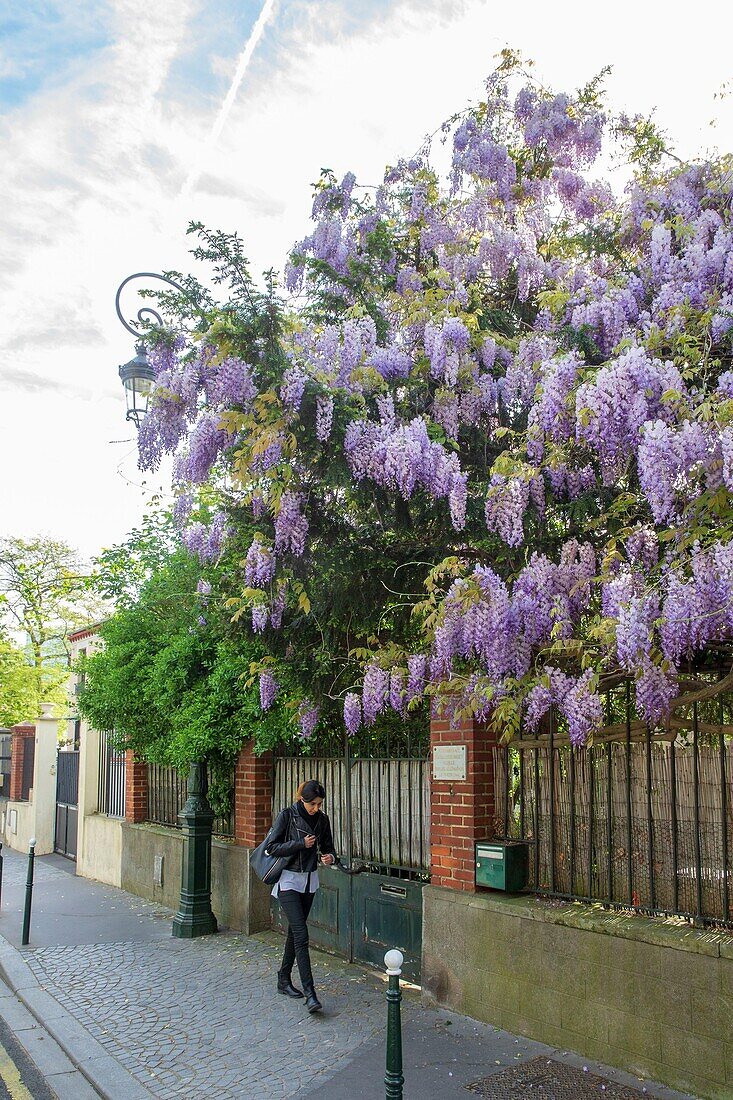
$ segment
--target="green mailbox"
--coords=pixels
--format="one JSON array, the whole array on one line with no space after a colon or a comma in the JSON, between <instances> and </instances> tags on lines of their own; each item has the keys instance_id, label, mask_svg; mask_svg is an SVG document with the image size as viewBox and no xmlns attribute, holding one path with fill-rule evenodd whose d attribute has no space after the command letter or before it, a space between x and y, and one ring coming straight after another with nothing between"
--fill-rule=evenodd
<instances>
[{"instance_id":1,"label":"green mailbox","mask_svg":"<svg viewBox=\"0 0 733 1100\"><path fill-rule=\"evenodd\" d=\"M513 892L521 891L527 885L528 871L528 841L485 841L476 843L475 876L476 884L498 890Z\"/></svg>"}]
</instances>

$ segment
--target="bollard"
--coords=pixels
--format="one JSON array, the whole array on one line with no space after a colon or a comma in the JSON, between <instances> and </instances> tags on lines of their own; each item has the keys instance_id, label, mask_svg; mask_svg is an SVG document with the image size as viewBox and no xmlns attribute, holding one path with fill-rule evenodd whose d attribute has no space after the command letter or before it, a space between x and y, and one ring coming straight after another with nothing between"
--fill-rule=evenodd
<instances>
[{"instance_id":1,"label":"bollard","mask_svg":"<svg viewBox=\"0 0 733 1100\"><path fill-rule=\"evenodd\" d=\"M35 850L36 840L34 838L30 840L29 849L28 866L22 936L22 946L28 945L30 936L30 927L33 884Z\"/></svg>"},{"instance_id":2,"label":"bollard","mask_svg":"<svg viewBox=\"0 0 733 1100\"><path fill-rule=\"evenodd\" d=\"M384 960L389 980L386 996L388 1008L387 1019L386 1071L384 1080L386 1100L402 1100L404 1079L402 1068L401 1003L400 979L403 956L399 950L393 949L385 954Z\"/></svg>"},{"instance_id":3,"label":"bollard","mask_svg":"<svg viewBox=\"0 0 733 1100\"><path fill-rule=\"evenodd\" d=\"M0 909L2 902L2 888L3 866L2 843L0 843Z\"/></svg>"}]
</instances>

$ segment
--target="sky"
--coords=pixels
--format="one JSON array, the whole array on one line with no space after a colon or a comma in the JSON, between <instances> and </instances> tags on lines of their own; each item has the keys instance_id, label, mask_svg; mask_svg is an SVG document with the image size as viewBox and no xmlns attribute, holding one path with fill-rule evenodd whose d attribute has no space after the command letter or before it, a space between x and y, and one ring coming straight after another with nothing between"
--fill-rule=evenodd
<instances>
[{"instance_id":1,"label":"sky","mask_svg":"<svg viewBox=\"0 0 733 1100\"><path fill-rule=\"evenodd\" d=\"M499 5L478 0L156 0L0 0L0 471L0 536L45 534L67 541L88 558L121 539L138 523L153 494L168 487L166 468L157 476L141 475L116 367L134 355L133 340L115 317L115 290L126 276L138 271L189 270L206 279L189 256L188 221L241 233L254 273L284 266L290 245L308 233L312 185L323 167L355 172L361 184L379 184L386 164L413 153L444 118L481 96L483 81L507 44L533 60L545 85L572 91L608 64L614 68L607 84L611 107L645 113L654 109L675 150L686 159L733 148L733 93L733 61L729 46L733 20L727 3L702 0L680 25L665 2L621 0L592 14L586 0ZM122 307L128 318L144 303L127 297Z\"/></svg>"}]
</instances>

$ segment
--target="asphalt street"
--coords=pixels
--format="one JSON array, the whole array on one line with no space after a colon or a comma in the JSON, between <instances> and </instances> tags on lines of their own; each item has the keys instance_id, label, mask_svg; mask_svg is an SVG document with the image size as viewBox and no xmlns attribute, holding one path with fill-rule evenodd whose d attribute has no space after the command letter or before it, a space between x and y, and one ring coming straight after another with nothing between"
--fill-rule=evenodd
<instances>
[{"instance_id":1,"label":"asphalt street","mask_svg":"<svg viewBox=\"0 0 733 1100\"><path fill-rule=\"evenodd\" d=\"M49 1088L39 1070L25 1053L1 1015L0 1018L0 1100L51 1100L55 1100L56 1094Z\"/></svg>"}]
</instances>

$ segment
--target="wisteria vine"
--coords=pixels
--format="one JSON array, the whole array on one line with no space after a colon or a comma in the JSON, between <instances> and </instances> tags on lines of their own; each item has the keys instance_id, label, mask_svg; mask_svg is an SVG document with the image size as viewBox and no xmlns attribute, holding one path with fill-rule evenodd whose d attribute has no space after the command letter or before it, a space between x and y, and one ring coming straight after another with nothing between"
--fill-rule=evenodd
<instances>
[{"instance_id":1,"label":"wisteria vine","mask_svg":"<svg viewBox=\"0 0 733 1100\"><path fill-rule=\"evenodd\" d=\"M162 342L152 356L157 376L151 410L139 435L140 464L155 469L163 453L175 454L176 514L186 546L204 562L216 561L228 544L241 545L242 589L251 624L283 671L297 643L299 618L319 612L308 595L328 553L361 534L364 546L389 547L396 577L412 546L424 546L426 595L410 594L412 627L385 627L367 643L360 691L346 627L334 644L333 663L349 674L305 686L292 711L302 737L311 737L329 706L339 706L349 735L391 711L404 717L427 696L515 728L521 720L533 729L555 706L576 745L587 741L603 724L599 687L603 675L620 671L633 679L638 713L653 725L668 718L682 666L712 644L733 640L733 369L733 174L729 159L667 168L646 161L621 197L592 173L605 142L632 126L606 116L597 80L572 97L519 81L519 63L510 56L486 84L486 101L443 127L453 146L450 173L442 180L431 166L428 148L390 168L375 193L327 172L315 192L312 232L295 246L285 273L287 322L273 340L251 339L209 319L198 343ZM270 667L259 678L263 710L286 694ZM201 504L202 485L219 489L219 510Z\"/></svg>"}]
</instances>

